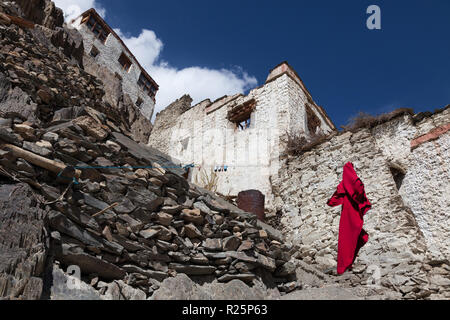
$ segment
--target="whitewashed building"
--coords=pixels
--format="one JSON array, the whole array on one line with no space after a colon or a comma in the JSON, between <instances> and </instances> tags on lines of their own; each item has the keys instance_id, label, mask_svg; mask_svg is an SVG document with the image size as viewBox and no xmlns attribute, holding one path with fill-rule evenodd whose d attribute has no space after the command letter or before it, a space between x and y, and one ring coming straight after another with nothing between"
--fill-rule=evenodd
<instances>
[{"instance_id":1,"label":"whitewashed building","mask_svg":"<svg viewBox=\"0 0 450 320\"><path fill-rule=\"evenodd\" d=\"M124 90L139 108L144 116L150 120L153 114L155 103L155 97L158 90L159 86L145 70L117 34L103 19L94 9L90 9L82 14L77 18L71 21L70 25L75 28L81 33L84 43L85 53L94 58L97 63L106 67L120 79Z\"/></svg>"},{"instance_id":2,"label":"whitewashed building","mask_svg":"<svg viewBox=\"0 0 450 320\"><path fill-rule=\"evenodd\" d=\"M208 99L194 106L190 106L191 99L181 98L156 116L155 124L149 140L149 145L158 149L185 165L193 165L189 172L188 179L202 186L213 185L219 193L229 196L235 196L241 191L253 189L261 191L266 197L266 208L271 210L273 201L271 179L278 176L279 161L286 149L287 134L302 135L309 138L318 134L327 134L337 129L323 109L315 103L299 76L287 62L283 62L271 70L265 84L252 90L247 95L239 94L223 97L213 102Z\"/></svg>"}]
</instances>

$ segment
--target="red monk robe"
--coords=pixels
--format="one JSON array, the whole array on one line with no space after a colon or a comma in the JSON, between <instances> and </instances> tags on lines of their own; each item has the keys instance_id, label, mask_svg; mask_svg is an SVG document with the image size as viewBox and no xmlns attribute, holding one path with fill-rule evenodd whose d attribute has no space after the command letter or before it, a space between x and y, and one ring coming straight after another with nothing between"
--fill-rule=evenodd
<instances>
[{"instance_id":1,"label":"red monk robe","mask_svg":"<svg viewBox=\"0 0 450 320\"><path fill-rule=\"evenodd\" d=\"M344 166L343 173L343 179L338 186L336 191L327 204L332 207L342 205L342 209L341 214L339 230L338 249L338 253L337 274L343 274L347 269L351 269L360 248L366 244L368 240L368 235L363 229L363 217L372 206L366 196L364 186L362 182L358 177L354 169L353 164L349 162Z\"/></svg>"}]
</instances>

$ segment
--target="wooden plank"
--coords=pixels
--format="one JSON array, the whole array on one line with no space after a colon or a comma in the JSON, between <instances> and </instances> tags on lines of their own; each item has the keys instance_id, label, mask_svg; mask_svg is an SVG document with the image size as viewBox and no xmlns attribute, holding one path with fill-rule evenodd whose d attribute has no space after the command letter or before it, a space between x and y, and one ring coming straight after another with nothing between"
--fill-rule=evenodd
<instances>
[{"instance_id":1,"label":"wooden plank","mask_svg":"<svg viewBox=\"0 0 450 320\"><path fill-rule=\"evenodd\" d=\"M21 158L35 165L57 174L61 173L67 166L66 165L44 157L40 156L28 151L13 145L9 144L0 144L0 148L5 148L10 150L16 158ZM75 170L75 178L79 178L81 175L81 170Z\"/></svg>"},{"instance_id":2,"label":"wooden plank","mask_svg":"<svg viewBox=\"0 0 450 320\"><path fill-rule=\"evenodd\" d=\"M11 21L11 23L23 28L34 29L35 25L35 24L29 21L22 18L5 14Z\"/></svg>"},{"instance_id":3,"label":"wooden plank","mask_svg":"<svg viewBox=\"0 0 450 320\"><path fill-rule=\"evenodd\" d=\"M252 113L256 107L256 103L255 98L251 100L246 102L238 106L233 108L232 110L228 112L228 120L232 122L240 122L246 119L250 113Z\"/></svg>"}]
</instances>

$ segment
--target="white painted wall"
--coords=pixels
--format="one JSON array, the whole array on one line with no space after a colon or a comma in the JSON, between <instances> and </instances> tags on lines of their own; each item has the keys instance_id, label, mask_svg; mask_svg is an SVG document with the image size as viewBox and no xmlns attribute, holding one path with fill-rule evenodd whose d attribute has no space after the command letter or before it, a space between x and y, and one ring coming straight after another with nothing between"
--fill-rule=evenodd
<instances>
[{"instance_id":1,"label":"white painted wall","mask_svg":"<svg viewBox=\"0 0 450 320\"><path fill-rule=\"evenodd\" d=\"M450 210L450 135L449 131L433 141L426 142L411 151L411 140L423 135L435 128L448 124L450 120L450 108L423 121L416 125L412 125L410 117L407 116L374 128L373 133L378 147L383 153L387 160L398 163L407 171L399 192L406 206L411 209L420 228L425 238L428 249L434 258L445 258L450 259Z\"/></svg>"},{"instance_id":2,"label":"white painted wall","mask_svg":"<svg viewBox=\"0 0 450 320\"><path fill-rule=\"evenodd\" d=\"M450 259L450 183L450 132L444 133L435 140L426 142L411 150L411 141L427 133L431 130L450 123L450 108L414 125L410 115L402 116L369 130L364 129L354 133L348 132L335 136L299 157L283 161L279 176L271 181L276 191L274 204L281 213L281 226L288 240L299 246L302 256L325 267L334 267L336 262L339 221L341 208L330 208L326 204L342 178L342 166L349 161L354 162L359 176L365 185L367 195L372 204L372 208L365 217L365 228L369 235L369 241L359 255L358 262L368 266L372 264L379 266L386 271L403 261L422 261L427 254L431 259L440 260ZM406 174L399 191L390 170L391 161L405 168Z\"/></svg>"},{"instance_id":3,"label":"white painted wall","mask_svg":"<svg viewBox=\"0 0 450 320\"><path fill-rule=\"evenodd\" d=\"M124 92L127 93L135 104L139 97L144 101L140 107L141 112L147 119L151 120L156 102L145 92L138 86L137 82L140 76L141 71L136 60L128 54L117 38L110 33L105 43L103 43L95 37L93 33L86 27L86 24L81 24L82 17L78 17L71 25L81 33L84 42L85 54L90 54L92 47L95 46L100 52L95 59L96 63L107 67L113 73L117 72L123 79L122 84ZM127 72L123 69L118 60L122 53L125 53L132 63L131 69Z\"/></svg>"},{"instance_id":4,"label":"white painted wall","mask_svg":"<svg viewBox=\"0 0 450 320\"><path fill-rule=\"evenodd\" d=\"M211 177L215 166L228 166L228 172L218 172L217 192L227 195L235 196L241 191L252 189L257 189L266 195L266 206L267 210L273 210L273 200L271 178L278 174L280 152L283 147L282 139L287 131L298 132L307 132L306 125L305 104L307 100L305 93L299 84L285 73L274 80L250 91L247 96L240 95L235 99L226 103L221 107L206 115L205 105L196 105L179 117L173 127L162 132L153 131L150 137L149 145L167 151L169 155L185 164L193 163L197 166L192 172L190 180L203 186L202 179L206 175ZM227 119L227 112L236 106L241 104L251 99L256 99L256 109L251 116L251 127L243 131L236 130L234 124ZM328 132L333 130L323 121L321 130ZM222 103L216 102L217 106Z\"/></svg>"}]
</instances>

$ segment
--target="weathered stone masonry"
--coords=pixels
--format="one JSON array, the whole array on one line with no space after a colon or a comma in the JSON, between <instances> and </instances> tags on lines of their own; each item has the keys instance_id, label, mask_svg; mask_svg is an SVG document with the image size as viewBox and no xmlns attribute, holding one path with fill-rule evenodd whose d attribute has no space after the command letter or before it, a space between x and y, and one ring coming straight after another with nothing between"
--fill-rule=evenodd
<instances>
[{"instance_id":1,"label":"weathered stone masonry","mask_svg":"<svg viewBox=\"0 0 450 320\"><path fill-rule=\"evenodd\" d=\"M342 167L348 161L354 162L358 173L365 185L367 194L373 206L365 218L365 228L370 235L369 242L361 251L358 262L366 266L374 265L381 268L381 276L395 274L395 267L401 264L413 264L428 259L434 261L448 261L450 256L450 230L448 222L450 217L448 210L450 206L449 171L450 136L448 132L449 116L449 107L415 124L416 117L404 115L370 129L364 129L354 133L349 132L334 135L329 140L297 158L288 158L283 161L278 179L274 181L275 203L281 215L281 226L285 234L291 241L299 246L301 254L309 260L323 266L334 267L336 262L340 208L331 208L326 205L327 200L331 197L342 176Z\"/></svg>"}]
</instances>

